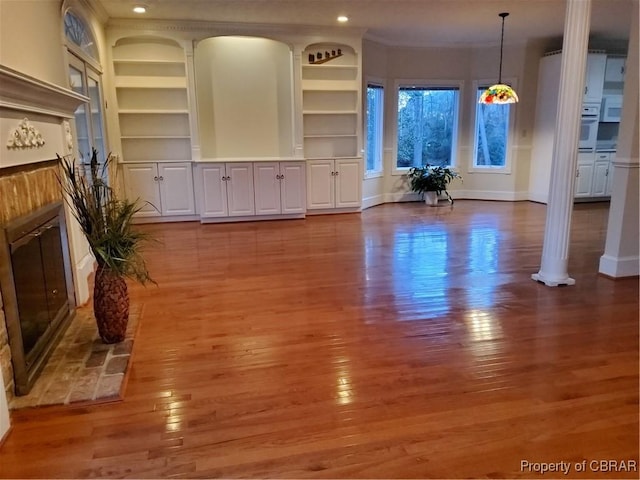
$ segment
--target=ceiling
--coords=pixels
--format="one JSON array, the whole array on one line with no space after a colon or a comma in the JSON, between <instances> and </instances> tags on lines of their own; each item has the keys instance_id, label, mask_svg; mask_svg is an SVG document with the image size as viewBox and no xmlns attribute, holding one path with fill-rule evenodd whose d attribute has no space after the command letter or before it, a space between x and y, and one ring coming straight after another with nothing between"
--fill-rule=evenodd
<instances>
[{"instance_id":1,"label":"ceiling","mask_svg":"<svg viewBox=\"0 0 640 480\"><path fill-rule=\"evenodd\" d=\"M511 12L505 23L505 43L523 43L533 39L560 38L563 32L565 0L138 0L96 0L105 10L110 18L135 18L285 25L339 27L336 19L339 14L349 15L350 20L346 26L366 30L365 37L390 45L420 46L431 45L466 45L498 43L500 38L500 19L497 14L504 11ZM592 0L592 21L591 34L594 38L628 39L633 0ZM145 15L132 13L132 6L142 3L149 8Z\"/></svg>"}]
</instances>

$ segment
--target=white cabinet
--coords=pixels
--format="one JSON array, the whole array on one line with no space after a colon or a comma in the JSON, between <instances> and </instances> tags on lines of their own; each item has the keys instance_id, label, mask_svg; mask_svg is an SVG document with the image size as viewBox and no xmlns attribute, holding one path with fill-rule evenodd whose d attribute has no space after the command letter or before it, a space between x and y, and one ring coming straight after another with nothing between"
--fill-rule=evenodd
<instances>
[{"instance_id":1,"label":"white cabinet","mask_svg":"<svg viewBox=\"0 0 640 480\"><path fill-rule=\"evenodd\" d=\"M309 160L307 164L308 173L307 194L307 208L311 210L316 209L357 208L361 207L362 185L362 160L358 158L343 158L339 159L327 159Z\"/></svg>"},{"instance_id":2,"label":"white cabinet","mask_svg":"<svg viewBox=\"0 0 640 480\"><path fill-rule=\"evenodd\" d=\"M576 199L577 198L591 197L591 192L593 173L594 167L593 163L586 163L584 164L578 163L576 172L575 195Z\"/></svg>"},{"instance_id":3,"label":"white cabinet","mask_svg":"<svg viewBox=\"0 0 640 480\"><path fill-rule=\"evenodd\" d=\"M255 215L263 215L297 214L306 212L305 166L304 162L255 162L253 166L253 172L255 196Z\"/></svg>"},{"instance_id":4,"label":"white cabinet","mask_svg":"<svg viewBox=\"0 0 640 480\"><path fill-rule=\"evenodd\" d=\"M586 103L600 103L602 99L605 71L607 58L606 54L594 53L589 53L587 56L587 62L585 78L585 84L583 102Z\"/></svg>"},{"instance_id":5,"label":"white cabinet","mask_svg":"<svg viewBox=\"0 0 640 480\"><path fill-rule=\"evenodd\" d=\"M307 47L304 52L302 70L304 156L309 159L316 158L355 157L359 151L360 79L358 57L354 49L346 45L330 44L315 44Z\"/></svg>"},{"instance_id":6,"label":"white cabinet","mask_svg":"<svg viewBox=\"0 0 640 480\"><path fill-rule=\"evenodd\" d=\"M255 215L255 208L253 184L253 172L252 163L244 162L236 163L212 163L198 166L197 192L199 200L201 217L225 217L248 216Z\"/></svg>"},{"instance_id":7,"label":"white cabinet","mask_svg":"<svg viewBox=\"0 0 640 480\"><path fill-rule=\"evenodd\" d=\"M604 81L614 83L620 83L624 82L626 58L622 57L608 56L606 61L606 65Z\"/></svg>"},{"instance_id":8,"label":"white cabinet","mask_svg":"<svg viewBox=\"0 0 640 480\"><path fill-rule=\"evenodd\" d=\"M610 152L610 158L609 165L607 173L607 183L605 192L606 196L611 196L613 188L613 184L614 168L615 170L614 164L616 156L616 152Z\"/></svg>"},{"instance_id":9,"label":"white cabinet","mask_svg":"<svg viewBox=\"0 0 640 480\"><path fill-rule=\"evenodd\" d=\"M190 161L192 157L188 93L188 81L184 49L177 43L164 38L148 36L118 38L112 50L114 78L122 156L125 161Z\"/></svg>"},{"instance_id":10,"label":"white cabinet","mask_svg":"<svg viewBox=\"0 0 640 480\"><path fill-rule=\"evenodd\" d=\"M135 215L139 217L149 217L191 215L195 214L195 205L191 164L186 162L154 163L148 163L123 164L126 196L131 200L140 199L143 208Z\"/></svg>"},{"instance_id":11,"label":"white cabinet","mask_svg":"<svg viewBox=\"0 0 640 480\"><path fill-rule=\"evenodd\" d=\"M607 183L607 179L609 168L609 161L608 160L604 161L596 161L594 166L593 173L593 178L591 192L591 196L597 197L601 197L606 196Z\"/></svg>"},{"instance_id":12,"label":"white cabinet","mask_svg":"<svg viewBox=\"0 0 640 480\"><path fill-rule=\"evenodd\" d=\"M611 195L612 186L613 168L612 162L615 160L615 152L596 152L595 159L592 188L592 196L597 197L606 197Z\"/></svg>"}]
</instances>

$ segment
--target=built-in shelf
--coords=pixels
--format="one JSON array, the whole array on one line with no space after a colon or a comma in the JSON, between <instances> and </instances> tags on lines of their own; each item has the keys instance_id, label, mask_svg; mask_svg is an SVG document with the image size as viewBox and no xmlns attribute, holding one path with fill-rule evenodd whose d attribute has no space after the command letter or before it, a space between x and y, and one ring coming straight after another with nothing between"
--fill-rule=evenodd
<instances>
[{"instance_id":1,"label":"built-in shelf","mask_svg":"<svg viewBox=\"0 0 640 480\"><path fill-rule=\"evenodd\" d=\"M113 48L114 68L115 76L114 80L118 109L123 162L143 162L147 161L162 162L176 161L182 162L191 160L191 142L185 54L181 46L172 40L161 38L143 36L119 39Z\"/></svg>"},{"instance_id":2,"label":"built-in shelf","mask_svg":"<svg viewBox=\"0 0 640 480\"><path fill-rule=\"evenodd\" d=\"M122 109L117 112L120 114L129 114L160 115L185 115L189 114L189 110L152 110L132 109L128 109L122 110Z\"/></svg>"},{"instance_id":3,"label":"built-in shelf","mask_svg":"<svg viewBox=\"0 0 640 480\"><path fill-rule=\"evenodd\" d=\"M340 114L353 115L357 114L357 111L353 110L354 111L331 110L326 110L322 111L318 110L314 110L312 111L303 111L303 114L308 115L338 115Z\"/></svg>"},{"instance_id":4,"label":"built-in shelf","mask_svg":"<svg viewBox=\"0 0 640 480\"><path fill-rule=\"evenodd\" d=\"M304 154L306 158L322 159L333 158L353 158L357 153L359 143L358 130L358 107L360 99L359 65L355 51L347 45L327 44L309 45L302 56L306 60L320 52L340 51L342 55L330 57L326 64L318 61L302 64L303 124Z\"/></svg>"}]
</instances>

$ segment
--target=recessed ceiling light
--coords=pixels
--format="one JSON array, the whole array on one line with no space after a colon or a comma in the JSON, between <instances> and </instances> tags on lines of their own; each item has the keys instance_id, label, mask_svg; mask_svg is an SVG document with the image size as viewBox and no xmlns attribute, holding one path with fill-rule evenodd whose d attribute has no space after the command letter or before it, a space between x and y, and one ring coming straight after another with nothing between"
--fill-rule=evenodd
<instances>
[{"instance_id":1,"label":"recessed ceiling light","mask_svg":"<svg viewBox=\"0 0 640 480\"><path fill-rule=\"evenodd\" d=\"M140 14L146 13L147 8L143 5L138 5L133 7L133 12Z\"/></svg>"},{"instance_id":2,"label":"recessed ceiling light","mask_svg":"<svg viewBox=\"0 0 640 480\"><path fill-rule=\"evenodd\" d=\"M348 17L344 15L341 15L337 17L337 21L341 23L343 23L348 22L349 18Z\"/></svg>"}]
</instances>

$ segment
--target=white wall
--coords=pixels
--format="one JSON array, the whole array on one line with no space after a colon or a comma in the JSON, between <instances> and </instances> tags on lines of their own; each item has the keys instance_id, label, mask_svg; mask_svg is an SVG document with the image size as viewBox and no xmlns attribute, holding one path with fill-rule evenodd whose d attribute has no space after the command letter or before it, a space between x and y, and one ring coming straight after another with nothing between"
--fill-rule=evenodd
<instances>
[{"instance_id":1,"label":"white wall","mask_svg":"<svg viewBox=\"0 0 640 480\"><path fill-rule=\"evenodd\" d=\"M66 86L66 74L61 37L60 2L51 0L1 0L0 5L0 63L26 74L57 85Z\"/></svg>"},{"instance_id":2,"label":"white wall","mask_svg":"<svg viewBox=\"0 0 640 480\"><path fill-rule=\"evenodd\" d=\"M206 158L261 157L289 157L293 156L292 74L291 53L288 45L269 39L245 37L214 37L199 42L195 50L195 62L202 155Z\"/></svg>"}]
</instances>

